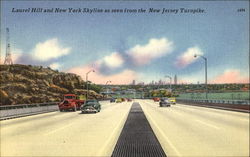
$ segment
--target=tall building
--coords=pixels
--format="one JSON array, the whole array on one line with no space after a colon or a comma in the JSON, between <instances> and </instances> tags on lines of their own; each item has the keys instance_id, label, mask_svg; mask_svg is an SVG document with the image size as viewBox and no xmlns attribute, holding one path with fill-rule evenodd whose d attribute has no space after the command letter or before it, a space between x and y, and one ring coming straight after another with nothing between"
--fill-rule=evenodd
<instances>
[{"instance_id":1,"label":"tall building","mask_svg":"<svg viewBox=\"0 0 250 157\"><path fill-rule=\"evenodd\" d=\"M174 83L176 86L178 82L177 81L177 75L175 75L174 78Z\"/></svg>"},{"instance_id":2,"label":"tall building","mask_svg":"<svg viewBox=\"0 0 250 157\"><path fill-rule=\"evenodd\" d=\"M135 85L136 84L135 80L133 80L132 85Z\"/></svg>"}]
</instances>

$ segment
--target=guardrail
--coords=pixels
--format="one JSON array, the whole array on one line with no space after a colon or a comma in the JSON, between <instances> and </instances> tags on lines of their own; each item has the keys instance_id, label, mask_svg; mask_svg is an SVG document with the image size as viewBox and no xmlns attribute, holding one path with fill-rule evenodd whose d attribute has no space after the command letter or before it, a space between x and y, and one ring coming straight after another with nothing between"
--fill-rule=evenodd
<instances>
[{"instance_id":1,"label":"guardrail","mask_svg":"<svg viewBox=\"0 0 250 157\"><path fill-rule=\"evenodd\" d=\"M250 111L250 104L249 100L216 100L192 99L182 99L178 98L177 100L176 98L177 103L185 104L186 105L190 105L206 107L219 109L228 110L232 111L245 112L249 113Z\"/></svg>"},{"instance_id":2,"label":"guardrail","mask_svg":"<svg viewBox=\"0 0 250 157\"><path fill-rule=\"evenodd\" d=\"M206 103L222 104L233 104L238 105L236 104L243 105L250 105L250 101L248 100L225 100L209 99L188 99L176 98L176 100L183 101L195 102Z\"/></svg>"},{"instance_id":3,"label":"guardrail","mask_svg":"<svg viewBox=\"0 0 250 157\"><path fill-rule=\"evenodd\" d=\"M58 110L58 102L46 102L48 103L43 103L27 104L9 105L4 106L0 106L0 120L12 118L25 116L30 115L47 112L50 112Z\"/></svg>"}]
</instances>

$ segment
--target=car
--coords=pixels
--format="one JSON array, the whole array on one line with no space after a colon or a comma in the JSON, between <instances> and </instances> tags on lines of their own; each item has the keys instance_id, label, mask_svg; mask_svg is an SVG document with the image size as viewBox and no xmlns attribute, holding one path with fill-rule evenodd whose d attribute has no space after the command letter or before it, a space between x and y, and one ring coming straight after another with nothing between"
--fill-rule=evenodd
<instances>
[{"instance_id":1,"label":"car","mask_svg":"<svg viewBox=\"0 0 250 157\"><path fill-rule=\"evenodd\" d=\"M171 105L170 100L169 102L168 98L161 98L159 104L160 107L170 107Z\"/></svg>"},{"instance_id":2,"label":"car","mask_svg":"<svg viewBox=\"0 0 250 157\"><path fill-rule=\"evenodd\" d=\"M127 101L130 102L133 100L131 98L127 98Z\"/></svg>"},{"instance_id":3,"label":"car","mask_svg":"<svg viewBox=\"0 0 250 157\"><path fill-rule=\"evenodd\" d=\"M95 99L89 99L91 100L86 100L85 102L81 107L82 114L83 113L95 113L100 112L101 108L101 104Z\"/></svg>"},{"instance_id":4,"label":"car","mask_svg":"<svg viewBox=\"0 0 250 157\"><path fill-rule=\"evenodd\" d=\"M175 97L172 97L168 98L170 102L170 103L175 105L176 103L176 98Z\"/></svg>"},{"instance_id":5,"label":"car","mask_svg":"<svg viewBox=\"0 0 250 157\"><path fill-rule=\"evenodd\" d=\"M121 98L122 102L125 102L126 100L126 98Z\"/></svg>"},{"instance_id":6,"label":"car","mask_svg":"<svg viewBox=\"0 0 250 157\"><path fill-rule=\"evenodd\" d=\"M159 102L160 100L160 98L156 97L153 98L154 102Z\"/></svg>"},{"instance_id":7,"label":"car","mask_svg":"<svg viewBox=\"0 0 250 157\"><path fill-rule=\"evenodd\" d=\"M110 103L115 102L117 100L115 98L111 98L110 101Z\"/></svg>"},{"instance_id":8,"label":"car","mask_svg":"<svg viewBox=\"0 0 250 157\"><path fill-rule=\"evenodd\" d=\"M121 98L117 98L116 101L116 103L122 103L122 99Z\"/></svg>"}]
</instances>

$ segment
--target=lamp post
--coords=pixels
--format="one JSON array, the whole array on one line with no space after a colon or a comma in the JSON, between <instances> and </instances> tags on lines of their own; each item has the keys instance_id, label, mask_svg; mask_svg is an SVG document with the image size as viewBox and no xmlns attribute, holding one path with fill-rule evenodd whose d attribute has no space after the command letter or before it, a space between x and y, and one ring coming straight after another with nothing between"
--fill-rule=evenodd
<instances>
[{"instance_id":1,"label":"lamp post","mask_svg":"<svg viewBox=\"0 0 250 157\"><path fill-rule=\"evenodd\" d=\"M206 95L205 93L206 97L206 101L208 99L207 90L207 58L201 55L199 55L195 54L194 56L195 58L199 56L204 59L205 63L205 87Z\"/></svg>"},{"instance_id":2,"label":"lamp post","mask_svg":"<svg viewBox=\"0 0 250 157\"><path fill-rule=\"evenodd\" d=\"M86 80L87 88L86 101L88 99L88 95L89 91L88 86L88 74L91 72L96 72L93 70L91 70L87 72L86 75Z\"/></svg>"},{"instance_id":3,"label":"lamp post","mask_svg":"<svg viewBox=\"0 0 250 157\"><path fill-rule=\"evenodd\" d=\"M108 91L107 84L112 82L110 81L110 79L109 81L107 81L105 85L106 87L106 93L108 97Z\"/></svg>"},{"instance_id":4,"label":"lamp post","mask_svg":"<svg viewBox=\"0 0 250 157\"><path fill-rule=\"evenodd\" d=\"M170 79L170 91L172 91L171 85L172 83L172 77L167 75L165 77Z\"/></svg>"}]
</instances>

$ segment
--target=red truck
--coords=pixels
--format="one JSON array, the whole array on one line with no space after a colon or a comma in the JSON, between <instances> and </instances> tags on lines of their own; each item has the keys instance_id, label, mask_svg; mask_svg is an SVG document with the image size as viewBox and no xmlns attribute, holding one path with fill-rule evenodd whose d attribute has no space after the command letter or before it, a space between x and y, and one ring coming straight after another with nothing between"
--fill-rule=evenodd
<instances>
[{"instance_id":1,"label":"red truck","mask_svg":"<svg viewBox=\"0 0 250 157\"><path fill-rule=\"evenodd\" d=\"M76 95L74 94L65 94L64 96L64 100L58 105L59 109L61 112L67 110L74 110L72 111L80 110L81 105L84 104L84 100L82 100L78 99Z\"/></svg>"}]
</instances>

